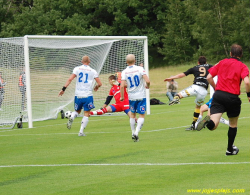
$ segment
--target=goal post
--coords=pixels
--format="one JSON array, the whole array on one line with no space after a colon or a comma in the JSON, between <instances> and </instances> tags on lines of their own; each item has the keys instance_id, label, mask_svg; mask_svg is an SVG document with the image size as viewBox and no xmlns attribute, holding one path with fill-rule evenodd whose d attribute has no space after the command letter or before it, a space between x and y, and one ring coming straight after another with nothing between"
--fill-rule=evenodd
<instances>
[{"instance_id":1,"label":"goal post","mask_svg":"<svg viewBox=\"0 0 250 195\"><path fill-rule=\"evenodd\" d=\"M38 121L56 118L61 110L73 110L73 106L75 85L75 81L68 87L65 93L62 97L58 97L58 93L72 72L73 68L80 65L82 56L88 55L91 61L90 66L95 69L98 73L103 85L98 91L93 93L96 109L100 108L105 101L110 89L110 85L108 82L108 76L120 72L126 68L126 55L132 53L136 55L136 65L143 63L147 74L149 74L148 53L148 41L146 36L63 36L41 35L27 35L23 37L0 38L1 71L3 75L8 83L5 87L5 96L0 114L0 128L7 128L6 124L13 124L21 112L24 116L23 120L28 122L29 128L33 128L33 121ZM20 72L25 72L26 84L26 90L24 94L25 98L22 99L21 87L20 93L17 85ZM149 89L146 90L147 100L147 114L150 114L150 104ZM25 99L25 109L21 110L21 106L24 99Z\"/></svg>"}]
</instances>

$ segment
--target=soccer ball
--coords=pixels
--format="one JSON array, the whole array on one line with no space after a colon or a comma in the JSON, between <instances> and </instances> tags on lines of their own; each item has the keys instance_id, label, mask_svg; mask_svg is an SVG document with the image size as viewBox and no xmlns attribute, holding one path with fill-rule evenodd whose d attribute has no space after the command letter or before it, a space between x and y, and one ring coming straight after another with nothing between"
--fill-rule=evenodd
<instances>
[{"instance_id":1,"label":"soccer ball","mask_svg":"<svg viewBox=\"0 0 250 195\"><path fill-rule=\"evenodd\" d=\"M69 119L71 116L72 112L71 111L67 111L66 113L65 111L65 118Z\"/></svg>"}]
</instances>

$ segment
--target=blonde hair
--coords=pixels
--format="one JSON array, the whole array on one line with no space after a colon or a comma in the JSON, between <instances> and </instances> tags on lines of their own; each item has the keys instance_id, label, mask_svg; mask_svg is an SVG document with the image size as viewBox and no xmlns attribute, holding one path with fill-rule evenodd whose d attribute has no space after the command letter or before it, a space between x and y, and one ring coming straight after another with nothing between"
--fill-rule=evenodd
<instances>
[{"instance_id":1,"label":"blonde hair","mask_svg":"<svg viewBox=\"0 0 250 195\"><path fill-rule=\"evenodd\" d=\"M133 65L135 62L135 55L133 54L128 54L126 57L126 61L129 65Z\"/></svg>"},{"instance_id":2,"label":"blonde hair","mask_svg":"<svg viewBox=\"0 0 250 195\"><path fill-rule=\"evenodd\" d=\"M90 61L90 60L88 56L83 56L82 59L82 63L89 63Z\"/></svg>"}]
</instances>

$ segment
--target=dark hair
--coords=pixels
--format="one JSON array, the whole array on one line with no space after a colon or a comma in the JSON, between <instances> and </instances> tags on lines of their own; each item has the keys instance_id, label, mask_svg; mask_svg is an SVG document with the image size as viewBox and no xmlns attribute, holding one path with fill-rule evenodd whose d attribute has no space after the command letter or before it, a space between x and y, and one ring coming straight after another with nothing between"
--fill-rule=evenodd
<instances>
[{"instance_id":1,"label":"dark hair","mask_svg":"<svg viewBox=\"0 0 250 195\"><path fill-rule=\"evenodd\" d=\"M198 60L199 64L201 65L206 64L206 57L204 56L200 56Z\"/></svg>"},{"instance_id":2,"label":"dark hair","mask_svg":"<svg viewBox=\"0 0 250 195\"><path fill-rule=\"evenodd\" d=\"M231 47L231 56L234 57L242 57L243 53L242 47L241 46L237 44L233 44Z\"/></svg>"},{"instance_id":3,"label":"dark hair","mask_svg":"<svg viewBox=\"0 0 250 195\"><path fill-rule=\"evenodd\" d=\"M109 80L117 80L115 75L111 75L110 77L109 75Z\"/></svg>"}]
</instances>

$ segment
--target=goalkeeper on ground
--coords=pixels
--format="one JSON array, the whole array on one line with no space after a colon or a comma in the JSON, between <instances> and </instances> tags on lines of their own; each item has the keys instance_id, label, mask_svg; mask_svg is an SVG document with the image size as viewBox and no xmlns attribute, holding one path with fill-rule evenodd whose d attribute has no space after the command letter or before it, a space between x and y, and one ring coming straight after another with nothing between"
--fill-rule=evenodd
<instances>
[{"instance_id":1,"label":"goalkeeper on ground","mask_svg":"<svg viewBox=\"0 0 250 195\"><path fill-rule=\"evenodd\" d=\"M130 113L129 104L128 95L125 89L125 92L124 97L125 97L124 101L120 101L120 96L121 98L120 91L120 83L116 80L116 76L115 75L111 75L108 79L111 86L112 86L109 93L103 106L100 110L92 111L91 110L90 115L102 115L108 112L110 113L113 112L125 112L130 118L131 111ZM109 105L114 96L116 103L114 104Z\"/></svg>"}]
</instances>

